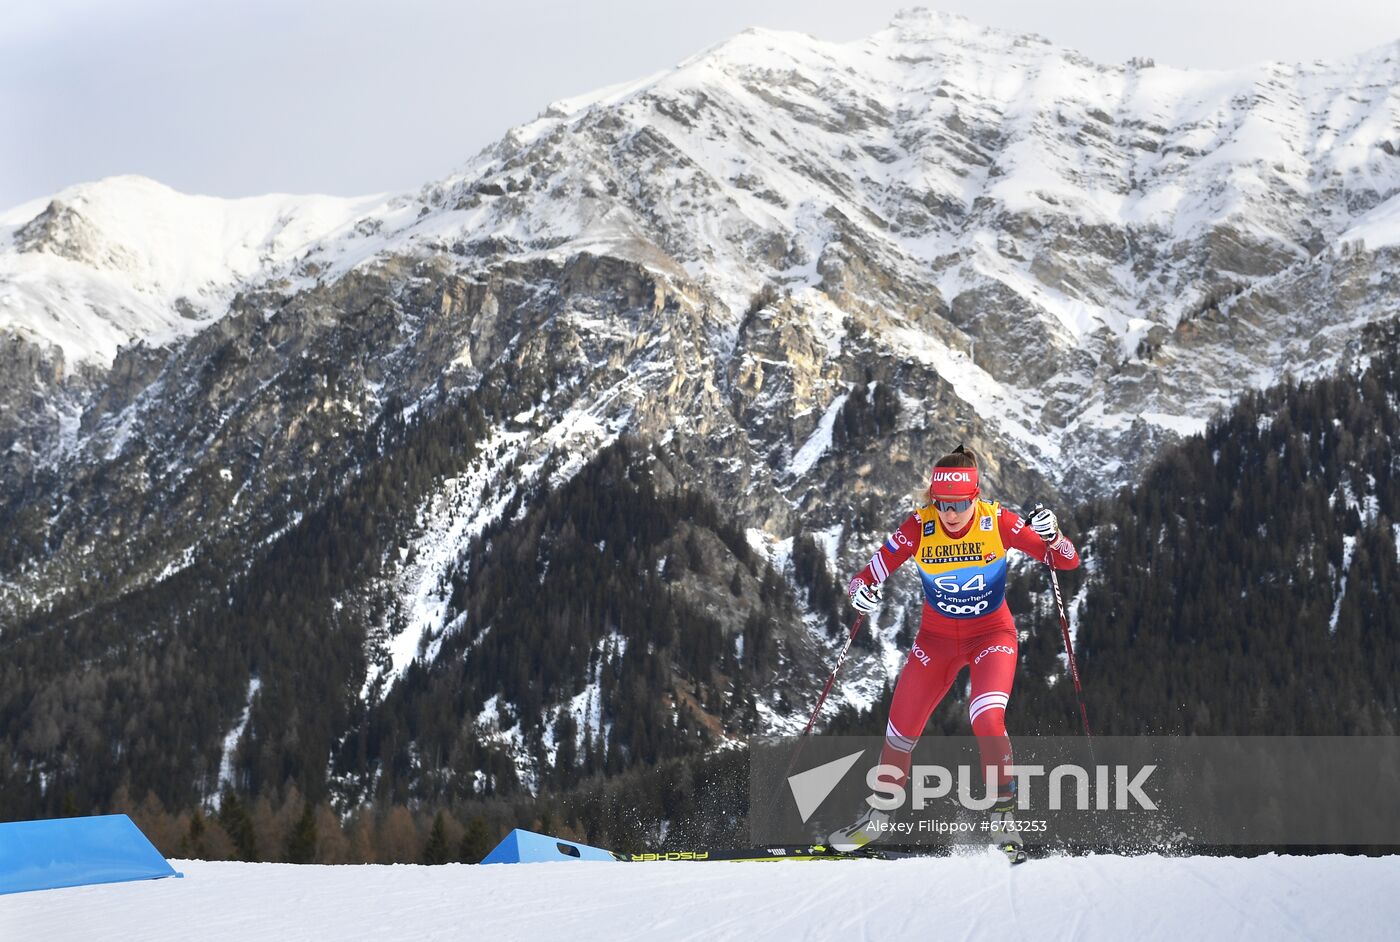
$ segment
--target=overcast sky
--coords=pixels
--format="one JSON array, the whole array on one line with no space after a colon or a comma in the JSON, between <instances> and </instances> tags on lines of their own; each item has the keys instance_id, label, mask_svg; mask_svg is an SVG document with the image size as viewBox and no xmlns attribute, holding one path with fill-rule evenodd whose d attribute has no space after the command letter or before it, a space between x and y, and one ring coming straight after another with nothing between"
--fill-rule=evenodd
<instances>
[{"instance_id":1,"label":"overcast sky","mask_svg":"<svg viewBox=\"0 0 1400 942\"><path fill-rule=\"evenodd\" d=\"M799 31L837 42L860 38L884 27L905 2L877 0L515 0L440 2L421 0L246 0L4 0L0 36L0 209L52 193L70 184L128 172L150 176L182 191L232 197L278 192L350 195L406 190L447 174L513 125L533 118L552 100L657 72L749 26ZM923 5L960 13L986 25L1042 35L1102 62L1121 62L1134 55L1185 67L1230 68L1269 59L1293 61L1344 57L1400 38L1400 3L1390 0L1243 0L1082 0L943 0Z\"/></svg>"}]
</instances>

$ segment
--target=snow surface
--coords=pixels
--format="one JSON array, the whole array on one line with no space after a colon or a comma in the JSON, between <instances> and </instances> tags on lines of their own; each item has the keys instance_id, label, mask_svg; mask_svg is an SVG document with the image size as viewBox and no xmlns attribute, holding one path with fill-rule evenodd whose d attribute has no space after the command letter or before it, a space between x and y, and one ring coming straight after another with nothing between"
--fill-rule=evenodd
<instances>
[{"instance_id":1,"label":"snow surface","mask_svg":"<svg viewBox=\"0 0 1400 942\"><path fill-rule=\"evenodd\" d=\"M1373 250L1386 246L1400 243L1400 195L1396 195L1362 217L1341 237L1344 242L1360 242L1365 248Z\"/></svg>"},{"instance_id":2,"label":"snow surface","mask_svg":"<svg viewBox=\"0 0 1400 942\"><path fill-rule=\"evenodd\" d=\"M241 199L226 199L182 194L151 179L122 175L76 186L0 213L0 329L10 329L36 342L61 348L67 361L110 364L120 346L141 340L156 346L188 336L223 316L237 286L252 280L263 280L306 253L313 244L373 209L383 210L384 198L272 195ZM66 214L40 250L20 251L15 237L53 204Z\"/></svg>"},{"instance_id":3,"label":"snow surface","mask_svg":"<svg viewBox=\"0 0 1400 942\"><path fill-rule=\"evenodd\" d=\"M1007 212L1066 216L1076 225L1154 228L1164 245L1186 242L1223 223L1251 230L1303 259L1309 255L1279 204L1335 183L1380 194L1385 202L1315 220L1327 236L1378 247L1400 241L1400 161L1389 155L1400 110L1394 43L1337 63L1263 63L1227 72L1104 66L1038 38L983 27L958 16L917 9L902 11L888 28L848 44L759 29L749 30L652 76L557 101L455 173L423 190L444 198L432 208L412 197L267 196L233 201L183 195L148 179L126 176L75 186L50 198L78 219L51 249L19 252L12 238L51 203L40 199L0 214L0 325L63 347L69 359L109 362L117 345L141 338L156 344L188 334L223 314L236 284L292 273L292 263L314 260L328 279L390 252L438 251L455 240L500 237L558 258L583 251L631 256L655 237L658 222L678 239L676 259L738 311L758 284L777 278L800 291L821 281L815 263L833 236L828 208L850 221L896 211L923 192L965 207L988 198ZM937 224L866 232L888 254L940 275L940 290L950 299L965 285L999 280L1044 307L1074 345L1104 327L1130 352L1150 318L1171 325L1198 300L1190 291L1151 297L1127 264L1116 273L1123 290L1099 297L1070 297L997 249L997 231L959 231ZM650 221L615 199L600 199L616 169L591 132L604 112L631 129L657 135L684 160L648 168ZM948 125L961 111L995 114L1006 140L992 169L949 153ZM532 197L460 199L487 183L516 195L528 180L533 151L549 155L550 180L533 180ZM769 271L752 256L754 233L778 234L795 249ZM870 125L846 126L839 107L886 116ZM762 115L763 124L742 135L726 124L737 115ZM658 194L683 192L700 201L669 206ZM840 186L815 185L808 164ZM762 181L763 194L736 181Z\"/></svg>"},{"instance_id":4,"label":"snow surface","mask_svg":"<svg viewBox=\"0 0 1400 942\"><path fill-rule=\"evenodd\" d=\"M1348 575L1357 540L1357 536L1345 536L1343 540L1343 560L1340 571L1340 581L1336 599L1329 623L1329 633L1336 634L1340 612L1346 591Z\"/></svg>"},{"instance_id":5,"label":"snow surface","mask_svg":"<svg viewBox=\"0 0 1400 942\"><path fill-rule=\"evenodd\" d=\"M1376 248L1400 242L1400 162L1393 154L1400 111L1397 42L1339 62L1267 63L1217 72L1098 64L1040 38L981 27L959 16L912 8L868 38L842 44L762 29L748 30L652 76L560 100L452 173L411 196L355 198L269 196L236 201L184 196L143 177L119 177L71 188L51 198L67 215L43 249L22 251L17 236L51 204L46 198L0 214L0 328L62 347L69 362L109 363L122 343L161 344L191 335L224 314L236 290L262 284L290 293L395 255L441 257L457 245L489 245L492 259L565 259L583 252L631 259L659 276L692 281L719 300L708 341L721 350L759 286L779 286L818 321L806 325L836 358L853 308L833 303L819 260L853 226L881 271L936 287L944 302L995 285L1030 302L1055 347L1130 360L1153 328L1172 330L1203 301L1191 246L1222 227L1239 230L1307 268L1312 236ZM1212 378L1266 387L1287 367L1302 378L1331 369L1349 334L1389 309L1364 302L1349 323L1323 325L1339 341L1322 350L1272 343L1268 360L1233 366L1228 350L1196 366L1209 381L1198 398L1149 383L1131 410L1115 397L1070 395L1093 380L1083 369L1057 376L1064 424L1047 433L1044 384L1012 382L977 365L972 348L909 320L876 289L858 301L889 312L873 335L877 348L930 365L1013 446L1058 478L1072 471L1082 449L1062 449L1060 442L1105 437L1141 417L1157 428L1190 435L1237 390ZM1051 229L1139 232L1165 261L1142 264L1105 248L1064 251L1009 224L1021 213ZM826 422L794 454L791 472L800 477L820 467ZM1302 270L1287 266L1255 284L1284 290ZM1063 261L1074 278L1067 282L1033 264L1038 256ZM399 662L417 655L423 632L404 637ZM996 127L995 142L966 139L966 129ZM963 210L904 214L924 203ZM1305 223L1296 208L1316 205Z\"/></svg>"},{"instance_id":6,"label":"snow surface","mask_svg":"<svg viewBox=\"0 0 1400 942\"><path fill-rule=\"evenodd\" d=\"M787 473L789 477L798 478L805 476L822 456L831 448L834 423L837 416L849 397L849 393L842 393L834 398L824 413L816 428L794 456Z\"/></svg>"},{"instance_id":7,"label":"snow surface","mask_svg":"<svg viewBox=\"0 0 1400 942\"><path fill-rule=\"evenodd\" d=\"M1178 416L1152 412L1139 413L1143 419L1155 425L1170 429L1183 437L1187 437L1204 433L1208 424L1208 418L1201 416Z\"/></svg>"},{"instance_id":8,"label":"snow surface","mask_svg":"<svg viewBox=\"0 0 1400 942\"><path fill-rule=\"evenodd\" d=\"M1400 859L1337 856L1233 858L1093 857L1038 859L1015 869L979 850L973 856L887 862L793 863L565 863L475 866L317 866L173 861L186 878L45 891L0 897L0 939L169 942L251 940L426 940L567 938L571 940L828 938L887 939L1232 939L1337 938L1355 942L1393 938L1400 919Z\"/></svg>"},{"instance_id":9,"label":"snow surface","mask_svg":"<svg viewBox=\"0 0 1400 942\"><path fill-rule=\"evenodd\" d=\"M395 595L406 608L406 627L389 640L390 663L387 670L372 669L368 673L360 696L364 697L382 678L386 693L421 654L427 664L435 661L445 637L465 624L467 612L450 619L450 576L473 541L500 518L514 496L540 481L549 457L557 453L567 456L546 482L556 489L571 480L595 455L615 442L631 413L624 409L621 415L609 414L610 400L605 396L601 401L582 404L551 423L533 414L536 409L518 414L513 421L539 425L527 430L492 429L479 445L478 455L460 475L448 480L426 498L417 515L420 532L400 554L403 564L395 579Z\"/></svg>"},{"instance_id":10,"label":"snow surface","mask_svg":"<svg viewBox=\"0 0 1400 942\"><path fill-rule=\"evenodd\" d=\"M211 799L216 808L220 804L224 787L233 784L234 774L233 765L236 749L246 727L254 701L261 687L260 679L255 675L250 678L245 706L238 721L226 736L222 744L220 766L218 781L218 789Z\"/></svg>"}]
</instances>

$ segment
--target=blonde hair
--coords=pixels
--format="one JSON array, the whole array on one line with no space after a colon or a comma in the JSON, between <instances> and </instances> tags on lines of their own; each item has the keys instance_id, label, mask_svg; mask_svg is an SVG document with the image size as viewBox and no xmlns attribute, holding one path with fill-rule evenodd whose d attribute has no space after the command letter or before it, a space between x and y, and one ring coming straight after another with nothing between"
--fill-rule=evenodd
<instances>
[{"instance_id":1,"label":"blonde hair","mask_svg":"<svg viewBox=\"0 0 1400 942\"><path fill-rule=\"evenodd\" d=\"M978 463L975 453L971 450L960 444L954 451L941 458L935 463L935 467L972 468L978 468Z\"/></svg>"}]
</instances>

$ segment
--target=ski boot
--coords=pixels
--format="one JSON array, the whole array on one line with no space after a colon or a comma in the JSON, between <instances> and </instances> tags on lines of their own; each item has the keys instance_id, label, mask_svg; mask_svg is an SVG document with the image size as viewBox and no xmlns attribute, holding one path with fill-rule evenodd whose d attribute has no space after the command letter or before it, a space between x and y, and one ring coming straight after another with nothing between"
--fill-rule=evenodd
<instances>
[{"instance_id":1,"label":"ski boot","mask_svg":"<svg viewBox=\"0 0 1400 942\"><path fill-rule=\"evenodd\" d=\"M1004 854L1012 865L1024 863L1027 859L1020 833L1015 828L1014 812L1016 804L1016 796L1014 792L1009 795L1000 796L990 812L990 830L993 846Z\"/></svg>"},{"instance_id":2,"label":"ski boot","mask_svg":"<svg viewBox=\"0 0 1400 942\"><path fill-rule=\"evenodd\" d=\"M891 819L891 814L866 805L860 817L850 826L836 830L829 835L828 843L833 849L842 853L852 853L881 838L887 833Z\"/></svg>"}]
</instances>

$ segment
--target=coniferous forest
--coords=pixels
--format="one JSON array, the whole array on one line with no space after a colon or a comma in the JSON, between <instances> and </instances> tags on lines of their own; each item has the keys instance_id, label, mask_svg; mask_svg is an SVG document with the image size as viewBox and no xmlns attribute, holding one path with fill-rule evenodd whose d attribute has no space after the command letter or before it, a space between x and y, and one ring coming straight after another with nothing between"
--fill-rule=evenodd
<instances>
[{"instance_id":1,"label":"coniferous forest","mask_svg":"<svg viewBox=\"0 0 1400 942\"><path fill-rule=\"evenodd\" d=\"M743 749L715 749L760 727L759 706L782 673L785 696L807 705L816 691L790 689L802 598L836 634L848 617L838 575L809 535L797 536L786 577L748 548L741 523L683 484L664 446L622 439L557 489L521 496L465 551L451 577L449 610L459 628L441 638L436 658L410 666L396 685L365 698L364 650L391 615L391 600L334 604L380 576L384 558L404 545L403 512L469 461L495 414L487 391L429 418L379 423L361 445L358 474L327 476L321 502L232 580L217 548L171 578L120 598L7 632L0 645L0 805L7 819L129 810L167 854L237 859L432 862L478 859L510 825L530 826L619 848L655 845L662 819L672 841L721 840L738 835L748 794ZM1077 650L1088 712L1099 734L1394 734L1400 714L1400 610L1391 599L1400 582L1396 436L1400 431L1400 327L1373 328L1371 360L1353 372L1248 394L1226 415L1160 457L1136 487L1061 514L1087 565L1060 580L1076 612ZM1059 658L1061 632L1044 573L1028 566L1013 574L1008 598L1022 628L1021 667L1007 721L1013 733L1076 733L1079 716ZM832 714L826 728L841 733L881 733L890 692L869 711ZM227 776L220 775L221 741L246 704L250 675L260 684ZM958 683L930 722L929 734L967 732ZM582 736L572 712L555 708L594 685L598 712ZM877 388L873 415L889 411ZM522 781L520 753L536 777Z\"/></svg>"}]
</instances>

